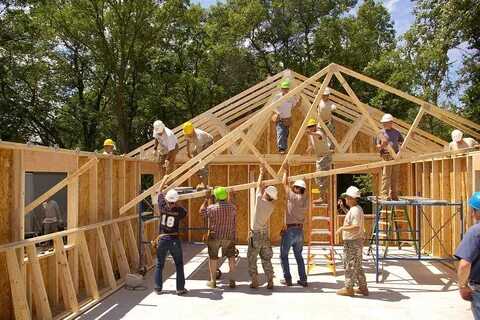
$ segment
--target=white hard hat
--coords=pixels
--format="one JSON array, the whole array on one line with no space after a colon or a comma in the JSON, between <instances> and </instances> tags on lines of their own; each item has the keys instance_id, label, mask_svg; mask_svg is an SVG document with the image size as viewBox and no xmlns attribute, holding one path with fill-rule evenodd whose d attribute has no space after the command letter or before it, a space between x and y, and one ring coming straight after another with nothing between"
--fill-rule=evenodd
<instances>
[{"instance_id":1,"label":"white hard hat","mask_svg":"<svg viewBox=\"0 0 480 320\"><path fill-rule=\"evenodd\" d=\"M164 123L160 120L156 120L153 125L154 129L154 134L160 134L164 131L165 127Z\"/></svg>"},{"instance_id":2,"label":"white hard hat","mask_svg":"<svg viewBox=\"0 0 480 320\"><path fill-rule=\"evenodd\" d=\"M351 186L349 187L348 187L345 193L346 196L349 196L353 198L360 198L361 196L360 190L356 187L355 186Z\"/></svg>"},{"instance_id":3,"label":"white hard hat","mask_svg":"<svg viewBox=\"0 0 480 320\"><path fill-rule=\"evenodd\" d=\"M293 185L294 186L300 187L301 188L306 189L306 184L304 180L296 180Z\"/></svg>"},{"instance_id":4,"label":"white hard hat","mask_svg":"<svg viewBox=\"0 0 480 320\"><path fill-rule=\"evenodd\" d=\"M384 114L381 119L380 122L383 123L390 122L394 120L392 115L387 113L388 114Z\"/></svg>"},{"instance_id":5,"label":"white hard hat","mask_svg":"<svg viewBox=\"0 0 480 320\"><path fill-rule=\"evenodd\" d=\"M171 202L169 203L174 203L178 201L179 196L177 191L173 189L172 189L168 191L165 196L166 201Z\"/></svg>"},{"instance_id":6,"label":"white hard hat","mask_svg":"<svg viewBox=\"0 0 480 320\"><path fill-rule=\"evenodd\" d=\"M330 88L328 87L324 90L323 95L330 95L331 93Z\"/></svg>"},{"instance_id":7,"label":"white hard hat","mask_svg":"<svg viewBox=\"0 0 480 320\"><path fill-rule=\"evenodd\" d=\"M265 190L266 193L274 200L278 199L278 191L276 187L274 186L268 186Z\"/></svg>"},{"instance_id":8,"label":"white hard hat","mask_svg":"<svg viewBox=\"0 0 480 320\"><path fill-rule=\"evenodd\" d=\"M461 131L457 129L453 130L451 134L452 140L454 142L460 142L462 140L463 136L463 135L462 131Z\"/></svg>"}]
</instances>

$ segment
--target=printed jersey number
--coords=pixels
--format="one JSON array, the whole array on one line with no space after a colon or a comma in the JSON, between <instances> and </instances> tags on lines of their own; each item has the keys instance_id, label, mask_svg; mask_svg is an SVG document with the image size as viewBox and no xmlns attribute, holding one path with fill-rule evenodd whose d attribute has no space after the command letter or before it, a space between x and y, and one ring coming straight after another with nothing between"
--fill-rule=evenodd
<instances>
[{"instance_id":1,"label":"printed jersey number","mask_svg":"<svg viewBox=\"0 0 480 320\"><path fill-rule=\"evenodd\" d=\"M174 226L175 218L173 216L169 216L167 217L166 215L162 215L162 219L161 224L170 228Z\"/></svg>"}]
</instances>

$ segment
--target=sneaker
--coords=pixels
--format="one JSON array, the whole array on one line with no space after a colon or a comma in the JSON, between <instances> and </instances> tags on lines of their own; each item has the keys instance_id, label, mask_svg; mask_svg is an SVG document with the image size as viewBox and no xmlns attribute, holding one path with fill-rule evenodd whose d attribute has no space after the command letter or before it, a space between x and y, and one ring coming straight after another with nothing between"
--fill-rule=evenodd
<instances>
[{"instance_id":1,"label":"sneaker","mask_svg":"<svg viewBox=\"0 0 480 320\"><path fill-rule=\"evenodd\" d=\"M369 296L369 292L367 287L363 287L365 288L359 288L354 290L354 293L357 294L365 296Z\"/></svg>"},{"instance_id":2,"label":"sneaker","mask_svg":"<svg viewBox=\"0 0 480 320\"><path fill-rule=\"evenodd\" d=\"M179 297L180 296L185 294L188 293L188 290L184 288L185 289L177 290L176 293Z\"/></svg>"},{"instance_id":3,"label":"sneaker","mask_svg":"<svg viewBox=\"0 0 480 320\"><path fill-rule=\"evenodd\" d=\"M341 289L336 292L337 295L344 296L348 296L352 297L354 296L354 292L353 288L345 288L345 287Z\"/></svg>"},{"instance_id":4,"label":"sneaker","mask_svg":"<svg viewBox=\"0 0 480 320\"><path fill-rule=\"evenodd\" d=\"M298 280L297 283L298 284L302 286L303 287L308 287L308 285L307 281Z\"/></svg>"},{"instance_id":5,"label":"sneaker","mask_svg":"<svg viewBox=\"0 0 480 320\"><path fill-rule=\"evenodd\" d=\"M234 288L236 287L236 283L235 280L229 280L229 288L235 289Z\"/></svg>"},{"instance_id":6,"label":"sneaker","mask_svg":"<svg viewBox=\"0 0 480 320\"><path fill-rule=\"evenodd\" d=\"M269 279L267 282L267 289L273 290L272 289L274 288L273 279Z\"/></svg>"},{"instance_id":7,"label":"sneaker","mask_svg":"<svg viewBox=\"0 0 480 320\"><path fill-rule=\"evenodd\" d=\"M155 288L154 290L157 295L161 295L163 293L161 288Z\"/></svg>"},{"instance_id":8,"label":"sneaker","mask_svg":"<svg viewBox=\"0 0 480 320\"><path fill-rule=\"evenodd\" d=\"M208 281L207 284L208 287L214 289L212 288L216 288L216 281Z\"/></svg>"},{"instance_id":9,"label":"sneaker","mask_svg":"<svg viewBox=\"0 0 480 320\"><path fill-rule=\"evenodd\" d=\"M283 279L281 280L280 281L280 282L282 285L291 286L294 284L292 283L291 279Z\"/></svg>"}]
</instances>

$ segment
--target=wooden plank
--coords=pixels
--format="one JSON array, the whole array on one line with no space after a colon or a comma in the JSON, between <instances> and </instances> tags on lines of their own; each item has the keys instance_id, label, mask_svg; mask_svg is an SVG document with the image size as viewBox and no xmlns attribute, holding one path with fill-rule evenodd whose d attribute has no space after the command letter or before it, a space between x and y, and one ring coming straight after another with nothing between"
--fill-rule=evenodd
<instances>
[{"instance_id":1,"label":"wooden plank","mask_svg":"<svg viewBox=\"0 0 480 320\"><path fill-rule=\"evenodd\" d=\"M212 114L211 117L212 117L211 120L213 122L220 132L222 136L227 136L230 131L228 128L222 121ZM239 153L238 146L235 142L228 147L231 149L231 153L233 154L237 154Z\"/></svg>"},{"instance_id":2,"label":"wooden plank","mask_svg":"<svg viewBox=\"0 0 480 320\"><path fill-rule=\"evenodd\" d=\"M451 179L451 159L446 159L442 161L442 178L440 186L442 199L449 201L451 201L450 193ZM446 256L450 255L452 246L451 236L452 232L452 225L450 221L446 226L441 233L441 238L445 244L445 248L447 252L442 251L442 256ZM451 215L451 208L447 207L442 208L441 224L443 225L447 222Z\"/></svg>"},{"instance_id":3,"label":"wooden plank","mask_svg":"<svg viewBox=\"0 0 480 320\"><path fill-rule=\"evenodd\" d=\"M126 231L125 229L125 234L130 260L132 264L132 268L135 270L138 270L140 263L140 258L134 231L130 222L131 221L126 221L124 225L125 225Z\"/></svg>"},{"instance_id":4,"label":"wooden plank","mask_svg":"<svg viewBox=\"0 0 480 320\"><path fill-rule=\"evenodd\" d=\"M68 183L67 190L67 228L69 229L78 227L79 197L79 177L77 176ZM74 246L69 253L70 258L69 261L72 278L75 290L78 295L79 291L79 272L78 251L76 246ZM73 234L67 237L67 243L70 245L75 245L77 235Z\"/></svg>"},{"instance_id":5,"label":"wooden plank","mask_svg":"<svg viewBox=\"0 0 480 320\"><path fill-rule=\"evenodd\" d=\"M343 141L341 143L341 148L344 153L347 152L347 151L350 146L365 122L365 118L362 114L362 116L356 119L347 133L344 137Z\"/></svg>"},{"instance_id":6,"label":"wooden plank","mask_svg":"<svg viewBox=\"0 0 480 320\"><path fill-rule=\"evenodd\" d=\"M29 307L27 302L26 289L24 279L18 263L18 258L15 249L11 249L6 252L7 268L9 277L12 297L12 302L16 319L31 319L31 315Z\"/></svg>"},{"instance_id":7,"label":"wooden plank","mask_svg":"<svg viewBox=\"0 0 480 320\"><path fill-rule=\"evenodd\" d=\"M98 288L94 271L89 251L88 246L84 232L80 232L77 236L79 248L80 257L80 261L82 268L83 273L83 277L87 291L93 299L98 299L100 295L99 294Z\"/></svg>"},{"instance_id":8,"label":"wooden plank","mask_svg":"<svg viewBox=\"0 0 480 320\"><path fill-rule=\"evenodd\" d=\"M452 197L454 201L459 202L463 200L462 197L462 158L454 158L453 161L453 186ZM453 248L457 247L460 241L461 224L459 215L456 215L453 220L452 227L453 234L452 238L453 242ZM451 213L454 214L454 211Z\"/></svg>"},{"instance_id":9,"label":"wooden plank","mask_svg":"<svg viewBox=\"0 0 480 320\"><path fill-rule=\"evenodd\" d=\"M79 176L85 172L99 160L96 158L92 158L92 159L61 181L30 203L26 206L24 210L25 214L29 213L39 205L50 198L52 196L66 186L72 181Z\"/></svg>"},{"instance_id":10,"label":"wooden plank","mask_svg":"<svg viewBox=\"0 0 480 320\"><path fill-rule=\"evenodd\" d=\"M26 148L17 151L24 153L24 159L25 171L30 172L71 172L77 169L75 165L75 160L77 156L74 150L70 153L60 153L51 148L48 155L44 152L29 150Z\"/></svg>"},{"instance_id":11,"label":"wooden plank","mask_svg":"<svg viewBox=\"0 0 480 320\"><path fill-rule=\"evenodd\" d=\"M12 170L13 178L13 194L15 197L13 200L14 207L11 213L10 220L11 218L11 240L16 241L24 239L25 229L25 214L24 210L25 198L25 177L24 154L24 150L13 150L13 166Z\"/></svg>"},{"instance_id":12,"label":"wooden plank","mask_svg":"<svg viewBox=\"0 0 480 320\"><path fill-rule=\"evenodd\" d=\"M111 224L112 238L113 245L114 249L114 253L119 270L121 278L125 279L128 273L130 273L130 269L126 255L125 250L118 225L117 223Z\"/></svg>"},{"instance_id":13,"label":"wooden plank","mask_svg":"<svg viewBox=\"0 0 480 320\"><path fill-rule=\"evenodd\" d=\"M431 195L433 199L440 199L441 197L440 191L441 165L441 160L434 160L432 162L432 166L431 187L431 191L432 191ZM432 221L433 231L435 234L440 227L441 225L441 212L440 208L433 208ZM441 256L441 248L439 240L435 237L432 241L432 251L433 255L437 257Z\"/></svg>"},{"instance_id":14,"label":"wooden plank","mask_svg":"<svg viewBox=\"0 0 480 320\"><path fill-rule=\"evenodd\" d=\"M262 163L269 173L271 174L272 178L276 178L280 179L277 175L277 174L269 164L264 158L263 156L253 144L248 139L245 134L241 134L242 139L247 146L253 153L256 156L260 163Z\"/></svg>"},{"instance_id":15,"label":"wooden plank","mask_svg":"<svg viewBox=\"0 0 480 320\"><path fill-rule=\"evenodd\" d=\"M88 224L93 224L98 222L98 162L92 166L89 172L89 179L88 186L89 200L88 209L89 207L88 216ZM87 239L88 247L93 249L90 256L95 274L99 269L98 258L97 241L97 237L96 233L92 232L87 235ZM124 163L124 161L121 162Z\"/></svg>"},{"instance_id":16,"label":"wooden plank","mask_svg":"<svg viewBox=\"0 0 480 320\"><path fill-rule=\"evenodd\" d=\"M106 278L108 284L112 289L116 288L117 284L114 276L113 269L107 245L105 239L102 227L99 226L95 229L97 230L97 234L99 246L99 252L102 269L104 278Z\"/></svg>"},{"instance_id":17,"label":"wooden plank","mask_svg":"<svg viewBox=\"0 0 480 320\"><path fill-rule=\"evenodd\" d=\"M61 282L60 280L62 290L63 298L65 305L66 309L74 312L79 310L79 306L73 281L70 269L62 238L60 237L54 238L54 243L55 253L60 270L59 275L60 273Z\"/></svg>"},{"instance_id":18,"label":"wooden plank","mask_svg":"<svg viewBox=\"0 0 480 320\"><path fill-rule=\"evenodd\" d=\"M44 320L52 319L52 313L50 307L46 289L36 249L35 245L30 245L26 247L29 263L31 270L32 282L31 284L37 318Z\"/></svg>"},{"instance_id":19,"label":"wooden plank","mask_svg":"<svg viewBox=\"0 0 480 320\"><path fill-rule=\"evenodd\" d=\"M423 108L422 106L417 114L415 119L406 136L403 143L402 144L398 154L399 158L403 151L404 150L406 150L407 146L411 139L423 116L425 112L424 106Z\"/></svg>"}]
</instances>

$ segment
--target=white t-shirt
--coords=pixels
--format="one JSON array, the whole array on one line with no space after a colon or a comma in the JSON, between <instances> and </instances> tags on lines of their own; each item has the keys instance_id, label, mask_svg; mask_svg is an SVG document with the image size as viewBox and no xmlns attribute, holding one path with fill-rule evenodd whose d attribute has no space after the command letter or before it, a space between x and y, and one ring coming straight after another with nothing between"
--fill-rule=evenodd
<instances>
[{"instance_id":1,"label":"white t-shirt","mask_svg":"<svg viewBox=\"0 0 480 320\"><path fill-rule=\"evenodd\" d=\"M252 217L252 222L251 220L252 225L251 227L253 231L266 230L268 227L268 221L274 209L273 202L264 200L261 192L256 192L256 202L254 211Z\"/></svg>"},{"instance_id":2,"label":"white t-shirt","mask_svg":"<svg viewBox=\"0 0 480 320\"><path fill-rule=\"evenodd\" d=\"M358 204L349 210L345 217L344 224L343 226L350 226L355 225L360 227L357 231L349 230L344 230L342 233L343 240L353 240L364 239L364 213L362 208Z\"/></svg>"},{"instance_id":3,"label":"white t-shirt","mask_svg":"<svg viewBox=\"0 0 480 320\"><path fill-rule=\"evenodd\" d=\"M330 100L327 100L326 102L323 100L321 100L319 104L319 109L320 119L321 117L322 121L327 122L331 121L332 116L332 112L336 109L336 105Z\"/></svg>"},{"instance_id":4,"label":"white t-shirt","mask_svg":"<svg viewBox=\"0 0 480 320\"><path fill-rule=\"evenodd\" d=\"M175 135L170 129L166 128L165 127L163 134L157 134L153 133L153 137L158 141L159 147L159 151L162 153L167 153L175 149L178 142L178 141Z\"/></svg>"},{"instance_id":5,"label":"white t-shirt","mask_svg":"<svg viewBox=\"0 0 480 320\"><path fill-rule=\"evenodd\" d=\"M478 145L478 142L472 138L468 137L469 138L464 138L458 143L454 142L450 142L448 148L449 151L456 151L462 149L470 148L475 146Z\"/></svg>"},{"instance_id":6,"label":"white t-shirt","mask_svg":"<svg viewBox=\"0 0 480 320\"><path fill-rule=\"evenodd\" d=\"M291 116L291 111L294 106L298 103L299 99L299 98L295 96L287 99L281 105L277 107L277 112L279 113L279 117L283 119L292 117ZM274 102L278 100L283 96L281 92L275 95L273 101Z\"/></svg>"}]
</instances>

